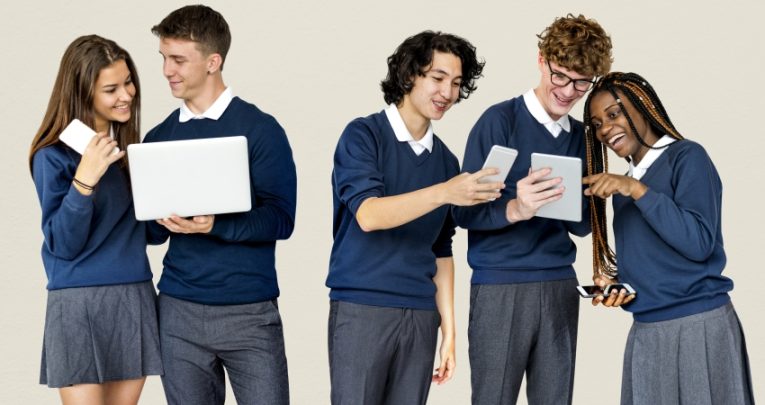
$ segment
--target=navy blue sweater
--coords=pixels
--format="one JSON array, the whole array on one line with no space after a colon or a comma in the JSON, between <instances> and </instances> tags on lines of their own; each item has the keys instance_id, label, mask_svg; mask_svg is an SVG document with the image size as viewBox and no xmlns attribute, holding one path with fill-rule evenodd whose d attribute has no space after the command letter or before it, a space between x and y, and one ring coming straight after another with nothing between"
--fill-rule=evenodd
<instances>
[{"instance_id":1,"label":"navy blue sweater","mask_svg":"<svg viewBox=\"0 0 765 405\"><path fill-rule=\"evenodd\" d=\"M451 257L451 244L455 226L451 219L448 206L443 206L413 221L392 229L363 232L356 220L356 211L366 198L398 195L427 187L447 180L459 173L458 161L441 140L435 136L432 152L425 151L417 157L408 143L398 141L384 111L351 122L345 129L339 141L334 156L333 185L334 219L333 229L334 241L326 285L331 288L330 299L368 305L435 310L435 285L432 280L436 273L436 257Z\"/></svg>"},{"instance_id":2,"label":"navy blue sweater","mask_svg":"<svg viewBox=\"0 0 765 405\"><path fill-rule=\"evenodd\" d=\"M275 250L276 240L289 238L294 228L296 204L296 172L291 150L284 131L274 118L235 96L219 120L205 119L193 119L184 123L178 122L179 110L175 110L169 117L146 135L144 142L166 141L243 135L247 138L250 162L252 210L244 213L216 215L212 231L208 234L172 234L165 228L153 221L149 221L150 243L160 244L170 237L170 243L163 262L164 268L158 287L161 293L188 301L211 305L245 304L274 299L279 295L275 266Z\"/></svg>"},{"instance_id":3,"label":"navy blue sweater","mask_svg":"<svg viewBox=\"0 0 765 405\"><path fill-rule=\"evenodd\" d=\"M506 217L507 202L516 197L516 182L527 176L530 166L530 157L533 152L584 158L585 150L583 127L579 121L571 119L571 133L562 132L556 138L529 113L522 96L502 102L491 107L481 116L470 132L464 156L463 171L474 172L481 169L492 145L500 145L516 149L519 153L505 182L507 187L502 191L502 196L495 201L470 207L453 207L453 215L458 225L468 229L468 261L473 271L472 284L504 284L567 279L576 277L572 265L575 260L576 248L568 233L584 236L590 232L588 204L583 200L583 221L578 223L537 217L511 224ZM581 190L567 190L566 192L581 192Z\"/></svg>"},{"instance_id":4,"label":"navy blue sweater","mask_svg":"<svg viewBox=\"0 0 765 405\"><path fill-rule=\"evenodd\" d=\"M108 285L141 282L153 279L146 253L146 233L144 224L136 221L127 175L119 166L119 162L112 164L101 178L92 194L86 197L74 188L72 181L81 158L79 154L64 144L58 143L40 150L33 156L33 178L42 209L42 227L44 238L41 253L48 280L47 288L51 290L74 287Z\"/></svg>"},{"instance_id":5,"label":"navy blue sweater","mask_svg":"<svg viewBox=\"0 0 765 405\"><path fill-rule=\"evenodd\" d=\"M721 213L722 185L718 174L706 151L699 145L687 139L672 143L651 166L641 180L650 190L637 201L620 195L613 196L615 241L620 281L629 283L637 290L636 300L623 307L633 313L635 321L650 322L677 318L714 309L729 302L728 291L732 290L733 282L721 274L726 262L721 230Z\"/></svg>"}]
</instances>

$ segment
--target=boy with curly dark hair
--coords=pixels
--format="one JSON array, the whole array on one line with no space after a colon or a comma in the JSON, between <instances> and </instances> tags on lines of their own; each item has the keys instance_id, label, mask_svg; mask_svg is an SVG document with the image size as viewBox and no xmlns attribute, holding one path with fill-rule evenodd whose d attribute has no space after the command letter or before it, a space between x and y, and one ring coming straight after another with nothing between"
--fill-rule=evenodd
<instances>
[{"instance_id":1,"label":"boy with curly dark hair","mask_svg":"<svg viewBox=\"0 0 765 405\"><path fill-rule=\"evenodd\" d=\"M462 38L438 32L426 31L405 40L388 60L388 77L381 83L388 108L369 116L353 120L342 133L335 152L332 182L334 206L334 237L327 286L331 288L328 341L333 404L425 404L431 382L440 384L450 380L455 366L455 333L453 303L453 263L451 247L455 226L451 218L449 205L473 205L498 197L501 183L479 184L478 178L496 171L487 169L471 175L460 175L458 160L433 132L431 121L440 119L451 106L475 90L475 80L481 75L483 64L477 60L474 47ZM433 368L439 324L442 336L440 365L434 375Z\"/></svg>"}]
</instances>

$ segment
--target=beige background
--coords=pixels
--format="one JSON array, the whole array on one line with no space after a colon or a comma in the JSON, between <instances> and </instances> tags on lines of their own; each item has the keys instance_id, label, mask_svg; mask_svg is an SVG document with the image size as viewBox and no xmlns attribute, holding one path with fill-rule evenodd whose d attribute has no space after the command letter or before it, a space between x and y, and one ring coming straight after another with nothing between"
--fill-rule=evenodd
<instances>
[{"instance_id":1,"label":"beige background","mask_svg":"<svg viewBox=\"0 0 765 405\"><path fill-rule=\"evenodd\" d=\"M477 92L435 124L436 132L461 159L468 131L483 110L494 103L520 94L538 83L536 35L556 17L572 11L596 18L612 36L616 69L640 72L655 85L680 133L706 146L725 184L723 229L729 261L725 274L735 279L733 299L744 326L755 383L755 396L765 401L762 377L765 372L765 335L761 299L765 278L761 262L763 218L761 173L763 96L765 92L762 16L765 6L757 0L700 3L656 1L498 1L481 4L394 0L390 1L211 2L229 21L234 39L223 76L236 94L274 115L286 129L294 151L299 180L297 228L291 240L278 244L277 255L292 397L294 404L328 404L329 386L326 345L327 290L324 285L331 242L331 187L332 152L342 128L352 119L384 108L378 84L386 72L385 59L405 37L428 28L461 34L475 44L487 64ZM46 291L39 251L42 240L39 207L27 168L28 146L45 110L61 54L77 35L96 33L115 40L131 53L137 64L143 89L143 134L178 106L162 76L158 42L148 30L182 2L91 2L78 0L55 2L14 2L4 5L0 26L2 64L0 108L0 132L5 143L0 152L1 212L5 212L0 233L1 305L0 404L56 403L57 392L37 385ZM594 309L582 301L574 403L618 403L623 347L631 317L620 310ZM465 262L466 232L459 231L454 243L457 270L458 370L452 383L431 389L432 404L468 404L470 395L466 332L470 270ZM579 279L586 282L591 275L590 237L579 240L580 254L576 266ZM141 401L145 404L164 404L159 377L149 378ZM157 280L165 246L149 249ZM581 102L572 115L581 118Z\"/></svg>"}]
</instances>

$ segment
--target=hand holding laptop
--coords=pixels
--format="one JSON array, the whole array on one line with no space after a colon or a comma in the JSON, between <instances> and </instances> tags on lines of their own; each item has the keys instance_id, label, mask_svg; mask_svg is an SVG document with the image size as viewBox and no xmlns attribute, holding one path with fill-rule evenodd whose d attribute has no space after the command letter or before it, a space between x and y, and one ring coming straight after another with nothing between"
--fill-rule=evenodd
<instances>
[{"instance_id":1,"label":"hand holding laptop","mask_svg":"<svg viewBox=\"0 0 765 405\"><path fill-rule=\"evenodd\" d=\"M172 232L177 233L189 234L196 233L209 233L212 229L214 224L215 216L211 215L196 216L191 219L187 219L174 215L173 215L168 218L162 219L158 219L156 222L162 225Z\"/></svg>"},{"instance_id":2,"label":"hand holding laptop","mask_svg":"<svg viewBox=\"0 0 765 405\"><path fill-rule=\"evenodd\" d=\"M242 136L212 138L133 144L128 146L128 153L135 212L137 220L150 220L161 219L160 223L172 231L180 233L210 232L214 220L212 215L250 211L252 205L248 146L246 138ZM192 220L183 218L196 217Z\"/></svg>"}]
</instances>

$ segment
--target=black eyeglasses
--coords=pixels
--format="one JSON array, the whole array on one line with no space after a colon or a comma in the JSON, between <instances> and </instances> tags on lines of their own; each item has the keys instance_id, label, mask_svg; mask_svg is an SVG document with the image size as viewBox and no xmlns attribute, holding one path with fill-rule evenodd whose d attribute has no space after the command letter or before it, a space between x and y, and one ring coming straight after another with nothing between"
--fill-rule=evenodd
<instances>
[{"instance_id":1,"label":"black eyeglasses","mask_svg":"<svg viewBox=\"0 0 765 405\"><path fill-rule=\"evenodd\" d=\"M547 63L549 71L550 69L551 81L552 84L558 87L566 87L569 83L573 82L575 90L582 92L585 92L589 90L595 82L595 79L590 80L584 79L574 79L561 72L553 70L548 59Z\"/></svg>"}]
</instances>

